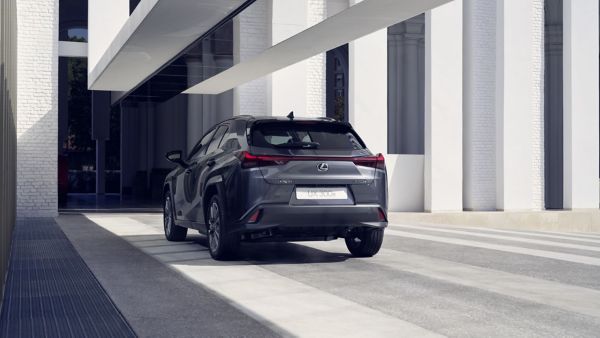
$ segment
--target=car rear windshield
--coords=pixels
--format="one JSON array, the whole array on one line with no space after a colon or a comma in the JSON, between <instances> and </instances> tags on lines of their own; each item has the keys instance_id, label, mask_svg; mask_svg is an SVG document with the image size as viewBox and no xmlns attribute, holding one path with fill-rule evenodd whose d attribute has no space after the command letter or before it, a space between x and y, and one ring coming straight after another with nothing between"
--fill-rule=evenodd
<instances>
[{"instance_id":1,"label":"car rear windshield","mask_svg":"<svg viewBox=\"0 0 600 338\"><path fill-rule=\"evenodd\" d=\"M286 148L309 149L334 150L361 150L365 148L359 140L352 129L347 125L339 123L307 121L279 122L265 122L257 124L252 130L251 138L253 146L267 148Z\"/></svg>"}]
</instances>

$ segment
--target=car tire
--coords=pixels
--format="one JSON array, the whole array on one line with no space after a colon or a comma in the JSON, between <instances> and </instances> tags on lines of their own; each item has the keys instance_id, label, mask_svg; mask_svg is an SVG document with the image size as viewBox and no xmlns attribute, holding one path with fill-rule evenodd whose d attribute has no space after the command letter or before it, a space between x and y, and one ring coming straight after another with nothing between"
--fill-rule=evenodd
<instances>
[{"instance_id":1,"label":"car tire","mask_svg":"<svg viewBox=\"0 0 600 338\"><path fill-rule=\"evenodd\" d=\"M175 224L175 215L171 196L170 192L167 192L164 197L163 210L163 221L165 236L168 241L173 241L177 242L185 240L187 235L187 228L179 226Z\"/></svg>"},{"instance_id":2,"label":"car tire","mask_svg":"<svg viewBox=\"0 0 600 338\"><path fill-rule=\"evenodd\" d=\"M356 229L350 232L345 238L346 246L352 255L358 257L371 257L378 253L382 245L384 233L384 229L368 229Z\"/></svg>"},{"instance_id":3,"label":"car tire","mask_svg":"<svg viewBox=\"0 0 600 338\"><path fill-rule=\"evenodd\" d=\"M212 258L216 260L226 260L235 257L239 250L240 240L238 236L227 233L228 226L229 224L225 207L220 195L216 194L211 198L207 207L206 217L208 244L209 251Z\"/></svg>"}]
</instances>

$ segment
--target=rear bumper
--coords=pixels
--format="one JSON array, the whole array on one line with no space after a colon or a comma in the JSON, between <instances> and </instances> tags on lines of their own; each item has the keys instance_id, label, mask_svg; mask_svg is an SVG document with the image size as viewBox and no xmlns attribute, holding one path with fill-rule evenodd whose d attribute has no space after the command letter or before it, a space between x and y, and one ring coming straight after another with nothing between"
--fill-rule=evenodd
<instances>
[{"instance_id":1,"label":"rear bumper","mask_svg":"<svg viewBox=\"0 0 600 338\"><path fill-rule=\"evenodd\" d=\"M353 228L385 228L388 220L380 221L379 210L386 211L380 205L341 205L297 206L286 204L267 204L259 206L248 212L242 220L233 224L229 232L243 234L251 234L246 239L271 238L275 241L278 237L284 240L315 240L342 237ZM247 223L248 218L258 210L260 210L260 215L257 223Z\"/></svg>"}]
</instances>

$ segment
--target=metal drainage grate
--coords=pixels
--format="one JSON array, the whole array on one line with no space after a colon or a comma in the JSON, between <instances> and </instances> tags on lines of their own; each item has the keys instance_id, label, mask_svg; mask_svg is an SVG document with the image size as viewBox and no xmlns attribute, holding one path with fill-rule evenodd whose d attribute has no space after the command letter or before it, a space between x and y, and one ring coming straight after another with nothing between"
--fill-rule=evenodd
<instances>
[{"instance_id":1,"label":"metal drainage grate","mask_svg":"<svg viewBox=\"0 0 600 338\"><path fill-rule=\"evenodd\" d=\"M112 302L102 287L56 223L51 219L29 219L17 221L14 231L10 263L2 309L0 316L0 337L136 337L135 333Z\"/></svg>"}]
</instances>

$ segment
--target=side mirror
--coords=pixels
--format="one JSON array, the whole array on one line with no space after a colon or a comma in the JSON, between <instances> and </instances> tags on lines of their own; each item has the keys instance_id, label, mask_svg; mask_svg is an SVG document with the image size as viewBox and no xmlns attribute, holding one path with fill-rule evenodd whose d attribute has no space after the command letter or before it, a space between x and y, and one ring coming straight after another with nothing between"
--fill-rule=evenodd
<instances>
[{"instance_id":1,"label":"side mirror","mask_svg":"<svg viewBox=\"0 0 600 338\"><path fill-rule=\"evenodd\" d=\"M182 151L178 150L173 151L169 152L165 155L166 159L173 163L174 163L183 167L187 167L187 163L183 159Z\"/></svg>"}]
</instances>

